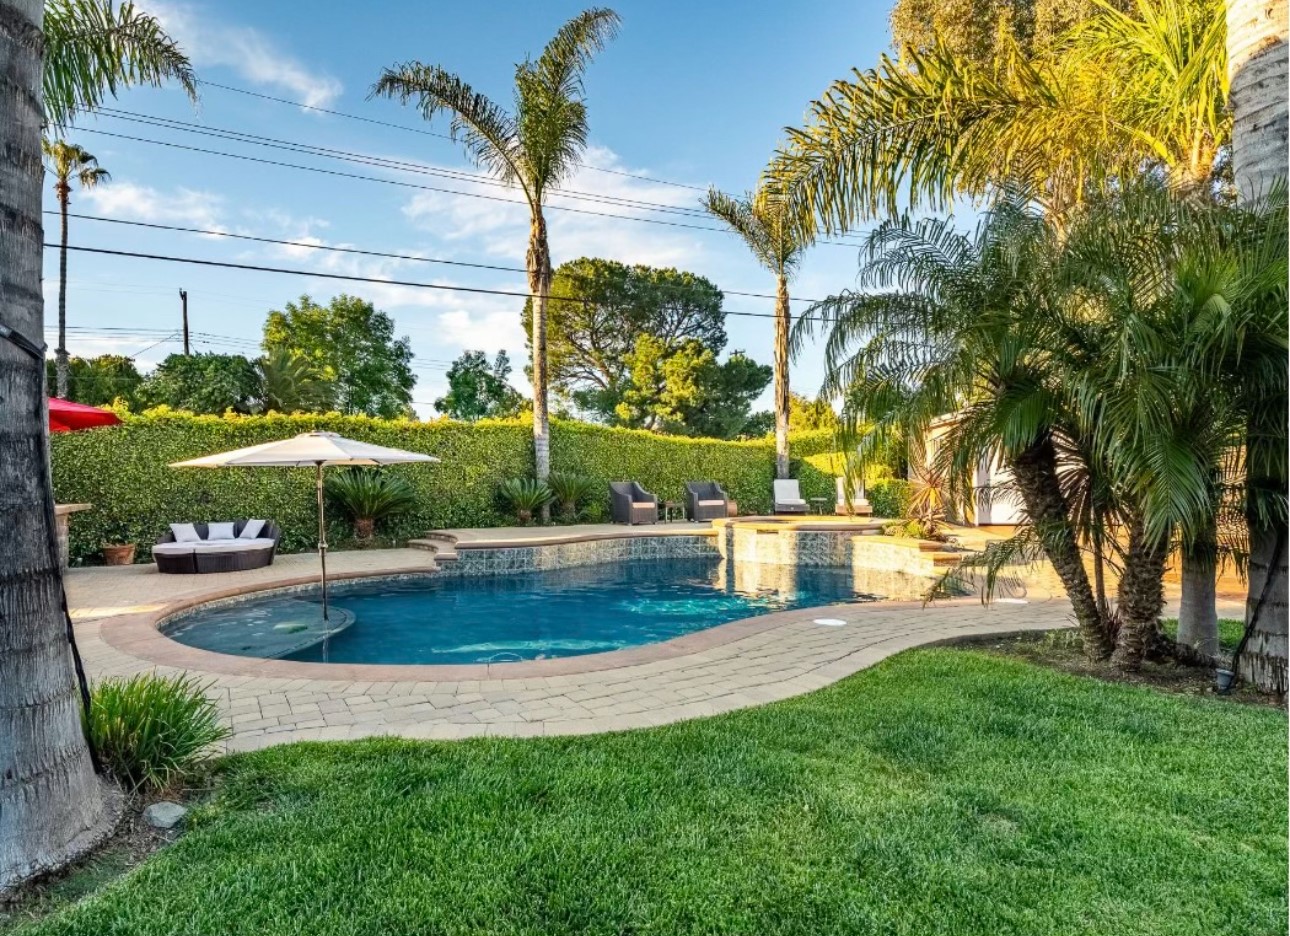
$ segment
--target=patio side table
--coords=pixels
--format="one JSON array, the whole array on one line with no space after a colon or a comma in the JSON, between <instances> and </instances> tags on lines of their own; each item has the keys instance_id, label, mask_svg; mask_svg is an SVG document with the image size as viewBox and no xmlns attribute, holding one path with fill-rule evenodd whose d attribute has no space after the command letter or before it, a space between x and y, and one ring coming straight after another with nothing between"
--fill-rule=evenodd
<instances>
[{"instance_id":1,"label":"patio side table","mask_svg":"<svg viewBox=\"0 0 1290 936\"><path fill-rule=\"evenodd\" d=\"M681 501L668 500L661 503L661 507L663 515L663 523L669 523L674 521L674 514L676 520L684 520L684 505Z\"/></svg>"},{"instance_id":2,"label":"patio side table","mask_svg":"<svg viewBox=\"0 0 1290 936\"><path fill-rule=\"evenodd\" d=\"M829 498L821 497L814 497L809 499L811 506L812 512L818 515L823 515L829 502Z\"/></svg>"}]
</instances>

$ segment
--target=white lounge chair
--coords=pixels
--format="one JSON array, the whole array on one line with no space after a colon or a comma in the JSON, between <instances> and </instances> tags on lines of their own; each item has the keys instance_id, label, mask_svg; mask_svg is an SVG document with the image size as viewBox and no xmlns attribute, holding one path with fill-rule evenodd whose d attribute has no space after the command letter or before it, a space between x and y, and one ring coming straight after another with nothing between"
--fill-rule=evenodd
<instances>
[{"instance_id":1,"label":"white lounge chair","mask_svg":"<svg viewBox=\"0 0 1290 936\"><path fill-rule=\"evenodd\" d=\"M796 479L778 479L773 482L774 514L805 514L809 511L807 501L801 498L799 484Z\"/></svg>"},{"instance_id":2,"label":"white lounge chair","mask_svg":"<svg viewBox=\"0 0 1290 936\"><path fill-rule=\"evenodd\" d=\"M871 516L873 512L872 508L867 499L862 480L858 478L853 481L849 499L847 495L846 478L839 476L836 480L836 514L841 515Z\"/></svg>"}]
</instances>

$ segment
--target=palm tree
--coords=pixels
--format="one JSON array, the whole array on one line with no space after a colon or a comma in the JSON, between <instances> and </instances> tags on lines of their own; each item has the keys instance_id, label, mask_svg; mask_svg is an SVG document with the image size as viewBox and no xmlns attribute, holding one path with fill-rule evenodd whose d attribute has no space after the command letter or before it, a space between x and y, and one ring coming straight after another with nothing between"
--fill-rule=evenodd
<instances>
[{"instance_id":1,"label":"palm tree","mask_svg":"<svg viewBox=\"0 0 1290 936\"><path fill-rule=\"evenodd\" d=\"M261 404L264 410L284 413L307 412L326 412L335 405L335 388L318 367L303 355L280 347L267 352L257 363L262 385Z\"/></svg>"},{"instance_id":2,"label":"palm tree","mask_svg":"<svg viewBox=\"0 0 1290 936\"><path fill-rule=\"evenodd\" d=\"M74 178L81 189L91 189L111 178L109 172L99 166L97 158L80 146L61 140L44 139L41 143L47 169L55 178L54 190L58 199L60 210L59 323L59 335L56 353L56 382L58 399L68 399L68 353L66 347L66 309L68 210L70 202L71 183Z\"/></svg>"},{"instance_id":3,"label":"palm tree","mask_svg":"<svg viewBox=\"0 0 1290 936\"><path fill-rule=\"evenodd\" d=\"M548 411L547 307L553 275L543 206L548 193L571 175L587 143L588 125L582 77L594 54L616 35L620 19L613 10L595 7L577 15L560 28L535 62L529 58L515 67L514 112L510 113L455 75L438 66L409 61L384 71L371 94L397 99L404 105L414 101L427 121L444 110L452 114L451 134L460 140L473 162L507 184L520 187L530 212L530 232L526 263L529 289L533 299L532 324L533 423L536 475L543 482L550 473L550 445Z\"/></svg>"},{"instance_id":4,"label":"palm tree","mask_svg":"<svg viewBox=\"0 0 1290 936\"><path fill-rule=\"evenodd\" d=\"M937 208L948 207L956 196L983 197L1001 188L1023 185L1058 220L1081 203L1090 185L1139 174L1145 165L1159 165L1179 182L1198 183L1210 178L1218 150L1228 137L1221 0L1137 0L1132 15L1108 7L1053 46L1027 57L1008 40L998 61L984 64L955 54L946 42L907 53L899 60L884 56L877 68L856 72L850 81L838 81L810 109L807 127L789 131L789 145L777 156L774 173L791 185L805 221L837 232L879 212L894 213L902 200Z\"/></svg>"},{"instance_id":5,"label":"palm tree","mask_svg":"<svg viewBox=\"0 0 1290 936\"><path fill-rule=\"evenodd\" d=\"M1262 688L1285 693L1287 685L1286 663L1287 619L1290 614L1287 526L1284 502L1287 478L1284 468L1284 430L1288 393L1283 382L1277 394L1263 401L1262 409L1255 411L1246 432L1252 489L1247 504L1250 544L1245 640L1239 664L1242 675ZM1229 0L1227 7L1227 45L1233 119L1232 160L1239 198L1249 200L1269 194L1278 178L1284 179L1287 165L1288 116L1285 89L1287 79L1288 17L1287 0Z\"/></svg>"},{"instance_id":6,"label":"palm tree","mask_svg":"<svg viewBox=\"0 0 1290 936\"><path fill-rule=\"evenodd\" d=\"M788 283L798 266L808 242L790 215L790 201L772 181L766 179L756 192L746 194L741 200L712 188L704 200L705 209L723 222L743 240L758 262L776 276L774 378L776 449L776 478L789 478L789 411L790 407L789 344L791 317Z\"/></svg>"},{"instance_id":7,"label":"palm tree","mask_svg":"<svg viewBox=\"0 0 1290 936\"><path fill-rule=\"evenodd\" d=\"M38 343L44 328L40 278L43 235L41 217L41 145L43 124L62 125L86 105L93 106L126 85L156 84L173 77L191 92L195 86L188 62L152 19L131 7L89 0L58 0L43 8L40 0L0 0L0 68L7 90L0 97L0 136L9 166L6 184L0 187L0 211L7 220L0 258L7 280L4 320L0 329L0 419L6 492L0 525L0 621L4 621L0 671L0 865L0 896L30 876L57 867L92 848L115 825L114 797L96 776L84 737L68 629L60 609L60 571L54 531L53 498L49 478L43 354Z\"/></svg>"}]
</instances>

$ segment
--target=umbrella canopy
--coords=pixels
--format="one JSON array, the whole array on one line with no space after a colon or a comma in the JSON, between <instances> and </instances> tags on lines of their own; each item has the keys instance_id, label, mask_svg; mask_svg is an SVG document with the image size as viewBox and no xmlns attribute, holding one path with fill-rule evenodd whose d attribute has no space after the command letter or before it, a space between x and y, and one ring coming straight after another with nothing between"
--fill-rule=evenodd
<instances>
[{"instance_id":1,"label":"umbrella canopy","mask_svg":"<svg viewBox=\"0 0 1290 936\"><path fill-rule=\"evenodd\" d=\"M323 487L323 468L331 466L375 466L406 463L431 463L440 461L435 456L374 445L345 438L335 433L314 431L283 440L174 463L170 467L220 468L225 467L313 467L316 471L316 492L319 523L318 544L321 568L321 591L324 620L328 619L325 522Z\"/></svg>"},{"instance_id":2,"label":"umbrella canopy","mask_svg":"<svg viewBox=\"0 0 1290 936\"><path fill-rule=\"evenodd\" d=\"M49 422L50 432L64 432L120 424L121 420L116 414L110 411L57 398L48 398Z\"/></svg>"},{"instance_id":3,"label":"umbrella canopy","mask_svg":"<svg viewBox=\"0 0 1290 936\"><path fill-rule=\"evenodd\" d=\"M419 462L428 463L439 462L438 458L429 455L379 446L345 438L335 433L316 431L302 434L292 438L174 463L170 467L292 467L369 466Z\"/></svg>"}]
</instances>

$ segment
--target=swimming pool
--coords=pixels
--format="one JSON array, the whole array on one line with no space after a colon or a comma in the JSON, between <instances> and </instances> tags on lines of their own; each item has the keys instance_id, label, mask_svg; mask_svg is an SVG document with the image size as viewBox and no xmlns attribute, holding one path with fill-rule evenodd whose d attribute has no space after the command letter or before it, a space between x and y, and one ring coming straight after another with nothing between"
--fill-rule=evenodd
<instances>
[{"instance_id":1,"label":"swimming pool","mask_svg":"<svg viewBox=\"0 0 1290 936\"><path fill-rule=\"evenodd\" d=\"M855 591L850 570L824 568L742 567L737 576L716 559L650 559L500 576L436 577L343 584L331 592L334 632L323 639L317 597L307 593L262 597L195 611L166 628L167 635L184 644L219 652L302 661L374 664L451 664L532 660L605 652L670 639L727 622L776 611L873 599Z\"/></svg>"}]
</instances>

